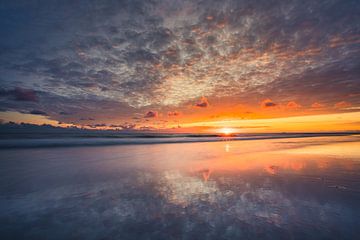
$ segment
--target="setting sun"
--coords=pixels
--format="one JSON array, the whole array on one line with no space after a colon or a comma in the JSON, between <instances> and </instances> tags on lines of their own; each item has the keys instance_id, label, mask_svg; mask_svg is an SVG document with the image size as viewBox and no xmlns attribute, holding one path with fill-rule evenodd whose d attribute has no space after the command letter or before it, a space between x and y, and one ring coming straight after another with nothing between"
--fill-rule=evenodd
<instances>
[{"instance_id":1,"label":"setting sun","mask_svg":"<svg viewBox=\"0 0 360 240\"><path fill-rule=\"evenodd\" d=\"M190 239L205 238L210 240L225 239L359 239L360 195L360 0L291 0L183 0L99 0L58 1L1 0L0 5L0 202L0 239L120 239L125 240Z\"/></svg>"},{"instance_id":2,"label":"setting sun","mask_svg":"<svg viewBox=\"0 0 360 240\"><path fill-rule=\"evenodd\" d=\"M235 129L231 128L228 128L227 127L219 129L219 133L223 134L224 135L228 136L235 133Z\"/></svg>"}]
</instances>

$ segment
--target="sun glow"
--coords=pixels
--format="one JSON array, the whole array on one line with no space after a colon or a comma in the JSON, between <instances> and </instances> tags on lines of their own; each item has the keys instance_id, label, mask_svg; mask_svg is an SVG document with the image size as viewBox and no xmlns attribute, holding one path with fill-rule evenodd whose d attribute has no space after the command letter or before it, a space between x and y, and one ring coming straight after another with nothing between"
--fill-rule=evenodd
<instances>
[{"instance_id":1,"label":"sun glow","mask_svg":"<svg viewBox=\"0 0 360 240\"><path fill-rule=\"evenodd\" d=\"M220 133L226 136L229 136L235 133L235 130L233 128L229 128L225 127L226 128L222 128L218 130L219 132Z\"/></svg>"}]
</instances>

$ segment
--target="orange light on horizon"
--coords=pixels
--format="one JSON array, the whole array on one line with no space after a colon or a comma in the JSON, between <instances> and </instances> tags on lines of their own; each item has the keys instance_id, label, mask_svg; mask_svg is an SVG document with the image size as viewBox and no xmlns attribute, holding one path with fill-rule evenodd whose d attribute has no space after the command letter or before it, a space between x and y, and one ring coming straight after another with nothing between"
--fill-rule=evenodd
<instances>
[{"instance_id":1,"label":"orange light on horizon","mask_svg":"<svg viewBox=\"0 0 360 240\"><path fill-rule=\"evenodd\" d=\"M217 131L223 135L228 136L229 136L235 133L236 131L235 129L231 128L230 128L225 127L220 129Z\"/></svg>"}]
</instances>

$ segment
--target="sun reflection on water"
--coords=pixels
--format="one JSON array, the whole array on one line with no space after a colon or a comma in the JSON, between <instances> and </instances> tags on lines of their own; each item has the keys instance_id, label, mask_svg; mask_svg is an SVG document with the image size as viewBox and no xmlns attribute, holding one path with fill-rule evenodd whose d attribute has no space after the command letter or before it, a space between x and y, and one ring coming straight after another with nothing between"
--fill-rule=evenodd
<instances>
[{"instance_id":1,"label":"sun reflection on water","mask_svg":"<svg viewBox=\"0 0 360 240\"><path fill-rule=\"evenodd\" d=\"M230 152L230 145L228 144L225 145L225 150L226 152Z\"/></svg>"},{"instance_id":2,"label":"sun reflection on water","mask_svg":"<svg viewBox=\"0 0 360 240\"><path fill-rule=\"evenodd\" d=\"M1 199L0 212L3 216L4 227L0 230L9 229L13 232L27 231L27 226L51 229L64 239L69 239L67 232L76 232L79 227L85 229L84 238L90 238L101 232L110 232L115 234L118 239L159 239L159 233L164 233L160 239L165 239L169 233L177 239L233 239L287 239L296 238L303 239L300 233L305 232L314 237L330 239L339 236L348 236L353 239L360 234L356 226L360 213L359 201L360 197L360 168L358 157L359 141L348 142L326 138L305 139L238 141L207 143L175 144L157 144L146 146L131 146L88 148L50 149L39 151L29 150L26 155L17 155L12 152L0 162L7 185L16 186L16 193L4 188L4 195ZM14 169L25 178L21 179L12 175ZM57 174L47 174L47 170L57 168ZM29 157L42 161L32 161L29 168ZM50 157L59 161L44 161ZM14 160L22 164L13 165ZM353 153L349 158L347 152Z\"/></svg>"}]
</instances>

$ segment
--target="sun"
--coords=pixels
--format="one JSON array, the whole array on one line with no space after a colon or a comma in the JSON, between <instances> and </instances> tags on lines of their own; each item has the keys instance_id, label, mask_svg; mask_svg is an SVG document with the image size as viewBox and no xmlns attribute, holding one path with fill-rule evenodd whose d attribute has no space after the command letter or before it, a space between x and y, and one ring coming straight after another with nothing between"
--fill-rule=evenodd
<instances>
[{"instance_id":1,"label":"sun","mask_svg":"<svg viewBox=\"0 0 360 240\"><path fill-rule=\"evenodd\" d=\"M235 130L231 128L224 127L224 128L219 129L219 133L224 134L222 135L228 136L233 135L231 134L235 133Z\"/></svg>"}]
</instances>

